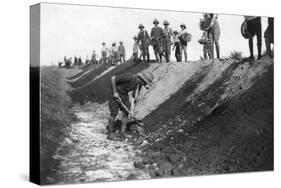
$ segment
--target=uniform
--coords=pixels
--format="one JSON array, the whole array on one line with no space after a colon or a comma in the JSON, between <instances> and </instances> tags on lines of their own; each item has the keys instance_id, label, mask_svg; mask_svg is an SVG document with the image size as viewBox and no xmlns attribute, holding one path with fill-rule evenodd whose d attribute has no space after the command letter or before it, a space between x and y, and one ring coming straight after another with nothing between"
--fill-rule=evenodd
<instances>
[{"instance_id":1,"label":"uniform","mask_svg":"<svg viewBox=\"0 0 281 188\"><path fill-rule=\"evenodd\" d=\"M257 36L257 41L258 55L258 59L262 58L261 57L262 41L262 32L261 21L261 17L245 16L244 16L247 21L247 24L248 30L252 35L253 37L250 38L249 37L249 42L250 58L254 58L253 47L253 38L255 36Z\"/></svg>"},{"instance_id":2,"label":"uniform","mask_svg":"<svg viewBox=\"0 0 281 188\"><path fill-rule=\"evenodd\" d=\"M138 40L140 41L140 45L142 53L142 55L145 61L145 56L147 56L147 60L149 61L149 48L150 38L147 31L145 30L141 30L138 34Z\"/></svg>"},{"instance_id":3,"label":"uniform","mask_svg":"<svg viewBox=\"0 0 281 188\"><path fill-rule=\"evenodd\" d=\"M133 96L135 95L135 91L136 93L138 87L140 87L140 82L136 75L131 73L123 73L125 74L120 74L115 76L116 88L116 90L120 97L122 101L128 109L130 109L129 92L133 92ZM111 89L109 99L109 107L110 113L112 117L116 117L120 109L122 112L127 113L125 110L120 107L119 103L115 100L113 96L113 91L111 86Z\"/></svg>"},{"instance_id":4,"label":"uniform","mask_svg":"<svg viewBox=\"0 0 281 188\"><path fill-rule=\"evenodd\" d=\"M164 28L163 31L163 45L166 58L166 61L169 62L170 60L171 45L172 29L168 27L166 28Z\"/></svg>"},{"instance_id":5,"label":"uniform","mask_svg":"<svg viewBox=\"0 0 281 188\"><path fill-rule=\"evenodd\" d=\"M121 62L125 62L125 49L124 45L120 44L118 47L118 51L120 59Z\"/></svg>"}]
</instances>

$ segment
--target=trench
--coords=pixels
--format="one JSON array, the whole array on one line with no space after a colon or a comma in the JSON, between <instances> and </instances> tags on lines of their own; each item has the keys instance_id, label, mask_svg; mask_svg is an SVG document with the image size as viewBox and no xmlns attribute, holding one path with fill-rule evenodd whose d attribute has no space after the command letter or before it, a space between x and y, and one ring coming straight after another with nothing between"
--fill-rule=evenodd
<instances>
[{"instance_id":1,"label":"trench","mask_svg":"<svg viewBox=\"0 0 281 188\"><path fill-rule=\"evenodd\" d=\"M108 108L107 103L100 104L94 103L89 103L82 105L75 105L72 109L77 117L77 121L73 122L68 131L70 136L64 140L54 156L55 159L60 161L58 169L56 173L56 183L60 184L71 183L91 182L108 181L118 181L132 179L149 179L150 177L148 172L143 169L138 169L134 167L134 161L141 161L140 152L132 143L125 141L112 141L107 139L106 129L108 113Z\"/></svg>"}]
</instances>

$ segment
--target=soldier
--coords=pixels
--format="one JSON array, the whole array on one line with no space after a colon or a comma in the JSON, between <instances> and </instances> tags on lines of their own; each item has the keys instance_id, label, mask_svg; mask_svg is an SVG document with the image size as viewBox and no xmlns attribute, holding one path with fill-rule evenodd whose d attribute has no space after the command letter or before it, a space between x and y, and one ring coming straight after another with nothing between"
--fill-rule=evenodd
<instances>
[{"instance_id":1,"label":"soldier","mask_svg":"<svg viewBox=\"0 0 281 188\"><path fill-rule=\"evenodd\" d=\"M134 39L133 50L133 61L138 62L138 53L140 46L138 40L138 38L139 37L135 36L132 38Z\"/></svg>"},{"instance_id":2,"label":"soldier","mask_svg":"<svg viewBox=\"0 0 281 188\"><path fill-rule=\"evenodd\" d=\"M174 30L173 33L174 33L173 38L174 36L173 43L174 43L173 50L175 49L175 55L177 62L180 62L181 60L181 49L180 42L178 34L179 34L178 31Z\"/></svg>"},{"instance_id":3,"label":"soldier","mask_svg":"<svg viewBox=\"0 0 281 188\"><path fill-rule=\"evenodd\" d=\"M145 28L144 27L143 24L139 24L138 28L140 29L139 33L138 34L138 41L140 41L141 51L141 56L143 56L143 60L145 61L147 56L147 63L149 63L150 59L149 50L150 38L147 31L143 29Z\"/></svg>"},{"instance_id":4,"label":"soldier","mask_svg":"<svg viewBox=\"0 0 281 188\"><path fill-rule=\"evenodd\" d=\"M120 45L118 47L118 52L120 60L120 63L125 62L125 55L126 57L125 52L125 48L122 41L119 42Z\"/></svg>"},{"instance_id":5,"label":"soldier","mask_svg":"<svg viewBox=\"0 0 281 188\"><path fill-rule=\"evenodd\" d=\"M107 63L107 54L108 48L107 50L106 44L104 41L102 44L101 56L102 54L102 61L103 63Z\"/></svg>"},{"instance_id":6,"label":"soldier","mask_svg":"<svg viewBox=\"0 0 281 188\"><path fill-rule=\"evenodd\" d=\"M262 30L261 21L261 17L249 16L244 16L246 23L247 23L247 27L248 31L251 35L252 36L248 39L249 41L249 47L250 55L249 59L254 59L253 46L253 39L256 35L257 39L258 57L258 59L261 59L262 40Z\"/></svg>"},{"instance_id":7,"label":"soldier","mask_svg":"<svg viewBox=\"0 0 281 188\"><path fill-rule=\"evenodd\" d=\"M163 25L164 25L163 34L163 45L165 54L166 62L170 62L171 44L171 40L172 34L173 36L172 30L169 26L169 22L166 20L164 20Z\"/></svg>"},{"instance_id":8,"label":"soldier","mask_svg":"<svg viewBox=\"0 0 281 188\"><path fill-rule=\"evenodd\" d=\"M134 118L134 109L136 101L138 97L139 93L143 85L147 89L149 89L152 83L153 77L151 73L143 71L143 72L137 74L127 73L120 74L115 76L111 77L111 88L108 106L109 104L110 116L108 122L108 139L112 140L116 140L118 139L113 132L113 128L117 114L118 114L119 110L122 112L121 127L120 135L122 139L125 139L127 136L125 132L129 116ZM131 104L129 98L129 92L132 96ZM130 113L122 106L125 105L128 110L130 109Z\"/></svg>"},{"instance_id":9,"label":"soldier","mask_svg":"<svg viewBox=\"0 0 281 188\"><path fill-rule=\"evenodd\" d=\"M214 44L216 49L217 59L221 58L220 57L220 48L219 43L220 33L220 29L219 24L217 20L218 17L217 14L205 14L206 16L211 18L211 20L209 28L207 28L208 34L208 38L209 36L210 40L212 40ZM214 58L214 47L211 48L212 55Z\"/></svg>"},{"instance_id":10,"label":"soldier","mask_svg":"<svg viewBox=\"0 0 281 188\"><path fill-rule=\"evenodd\" d=\"M159 49L160 43L163 41L161 41L163 33L163 32L162 28L158 26L159 22L156 18L153 22L154 26L151 30L150 36L151 38L151 43L153 47L154 52L156 60L157 61L159 61L159 58L161 63L161 59L162 59L159 53Z\"/></svg>"},{"instance_id":11,"label":"soldier","mask_svg":"<svg viewBox=\"0 0 281 188\"><path fill-rule=\"evenodd\" d=\"M266 54L272 58L273 56L271 50L271 44L274 44L274 21L273 17L269 17L268 20L268 26L265 32L264 33L265 42L266 46Z\"/></svg>"},{"instance_id":12,"label":"soldier","mask_svg":"<svg viewBox=\"0 0 281 188\"><path fill-rule=\"evenodd\" d=\"M97 64L97 55L95 51L94 49L91 57L91 60L92 64Z\"/></svg>"},{"instance_id":13,"label":"soldier","mask_svg":"<svg viewBox=\"0 0 281 188\"><path fill-rule=\"evenodd\" d=\"M188 33L186 29L186 25L184 23L180 25L181 29L180 33L179 31L179 36L181 47L181 55L183 50L184 53L185 61L186 63L187 61L187 43L190 42L191 38L191 34ZM181 56L182 58L182 55Z\"/></svg>"}]
</instances>

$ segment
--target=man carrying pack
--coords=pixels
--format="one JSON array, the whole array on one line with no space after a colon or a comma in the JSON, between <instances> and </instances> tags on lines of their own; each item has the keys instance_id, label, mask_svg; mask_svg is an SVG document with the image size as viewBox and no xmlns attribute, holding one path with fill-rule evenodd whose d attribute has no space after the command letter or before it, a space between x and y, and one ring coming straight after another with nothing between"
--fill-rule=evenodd
<instances>
[{"instance_id":1,"label":"man carrying pack","mask_svg":"<svg viewBox=\"0 0 281 188\"><path fill-rule=\"evenodd\" d=\"M138 74L126 73L121 74L111 77L111 88L108 106L109 104L110 116L108 122L108 139L113 140L118 140L118 137L113 133L115 120L119 110L122 112L121 127L120 136L123 141L127 136L125 132L129 116L134 118L134 109L136 101L138 97L139 93L143 85L147 89L149 89L152 83L153 79L153 75L148 72L144 71ZM132 101L130 103L129 96L130 92ZM129 114L127 110L130 110Z\"/></svg>"}]
</instances>

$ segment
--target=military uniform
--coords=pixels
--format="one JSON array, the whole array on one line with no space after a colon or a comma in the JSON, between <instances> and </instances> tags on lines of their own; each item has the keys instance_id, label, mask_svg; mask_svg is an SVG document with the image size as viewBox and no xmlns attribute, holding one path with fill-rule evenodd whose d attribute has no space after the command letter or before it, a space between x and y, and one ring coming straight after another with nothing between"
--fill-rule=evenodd
<instances>
[{"instance_id":1,"label":"military uniform","mask_svg":"<svg viewBox=\"0 0 281 188\"><path fill-rule=\"evenodd\" d=\"M131 106L129 99L129 92L133 92L133 96L135 96L135 91L136 93L137 89L140 91L141 84L139 78L138 80L137 75L130 73L123 73L125 74L120 74L115 76L116 88L116 90L125 106L129 109L130 109L130 104ZM113 96L113 90L111 85L111 88L109 96L109 101L108 105L109 105L110 114L112 117L116 117L120 109L123 113L127 114L126 110L121 107L120 105Z\"/></svg>"},{"instance_id":2,"label":"military uniform","mask_svg":"<svg viewBox=\"0 0 281 188\"><path fill-rule=\"evenodd\" d=\"M138 35L138 39L140 42L140 48L142 52L142 54L144 58L145 61L145 56L147 56L147 60L149 61L149 48L150 38L147 31L145 30L143 30L139 32Z\"/></svg>"},{"instance_id":3,"label":"military uniform","mask_svg":"<svg viewBox=\"0 0 281 188\"><path fill-rule=\"evenodd\" d=\"M257 41L258 55L258 59L262 58L261 57L262 41L262 32L261 21L261 17L245 16L245 20L247 20L247 25L249 33L253 34L251 38L249 38L249 42L250 58L254 58L253 47L253 37L256 36L257 36Z\"/></svg>"},{"instance_id":4,"label":"military uniform","mask_svg":"<svg viewBox=\"0 0 281 188\"><path fill-rule=\"evenodd\" d=\"M171 61L170 60L171 46L171 45L172 29L168 27L166 28L164 28L163 31L163 45L166 58L167 62Z\"/></svg>"}]
</instances>

